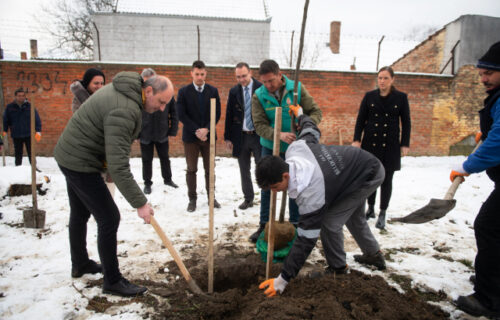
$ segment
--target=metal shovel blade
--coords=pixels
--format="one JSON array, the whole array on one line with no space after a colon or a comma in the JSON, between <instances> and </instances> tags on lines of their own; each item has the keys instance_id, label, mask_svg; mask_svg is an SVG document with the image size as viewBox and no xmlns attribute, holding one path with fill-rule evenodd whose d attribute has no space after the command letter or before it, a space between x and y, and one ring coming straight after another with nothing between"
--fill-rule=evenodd
<instances>
[{"instance_id":1,"label":"metal shovel blade","mask_svg":"<svg viewBox=\"0 0 500 320\"><path fill-rule=\"evenodd\" d=\"M454 199L449 200L439 199L431 199L429 203L425 206L419 209L404 217L390 219L391 222L394 221L415 224L425 223L433 220L441 218L454 208L456 204L456 200Z\"/></svg>"},{"instance_id":2,"label":"metal shovel blade","mask_svg":"<svg viewBox=\"0 0 500 320\"><path fill-rule=\"evenodd\" d=\"M456 176L453 181L446 193L443 199L431 199L427 205L420 209L404 217L390 219L391 223L393 221L408 223L418 224L423 223L437 219L441 218L454 208L456 204L456 200L453 199L456 192L459 186L464 180L464 176ZM475 152L479 147L482 143L482 141L478 141L476 145L471 154Z\"/></svg>"}]
</instances>

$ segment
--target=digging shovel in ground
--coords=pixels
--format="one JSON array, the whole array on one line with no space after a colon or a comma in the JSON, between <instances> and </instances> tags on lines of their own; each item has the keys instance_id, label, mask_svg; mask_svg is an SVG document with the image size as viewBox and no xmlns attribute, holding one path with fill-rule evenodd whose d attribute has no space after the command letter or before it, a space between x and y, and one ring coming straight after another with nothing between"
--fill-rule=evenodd
<instances>
[{"instance_id":1,"label":"digging shovel in ground","mask_svg":"<svg viewBox=\"0 0 500 320\"><path fill-rule=\"evenodd\" d=\"M36 170L36 150L37 148L35 140L35 104L32 100L31 107L30 117L31 149L31 155L32 189L32 199L33 207L23 211L23 215L24 227L29 228L39 228L43 229L45 224L46 211L38 209L37 200Z\"/></svg>"},{"instance_id":2,"label":"digging shovel in ground","mask_svg":"<svg viewBox=\"0 0 500 320\"><path fill-rule=\"evenodd\" d=\"M415 224L425 223L430 221L444 217L445 215L455 207L456 203L454 196L459 186L464 180L464 178L460 176L456 176L443 199L431 199L429 203L425 206L419 209L404 217L390 219L391 222L399 222ZM471 153L474 153L481 144L481 141L479 141L476 146Z\"/></svg>"},{"instance_id":3,"label":"digging shovel in ground","mask_svg":"<svg viewBox=\"0 0 500 320\"><path fill-rule=\"evenodd\" d=\"M174 260L179 268L183 276L187 282L189 287L193 293L200 295L205 295L196 283L185 266L182 260L166 235L153 216L151 216L151 224L161 239L164 245L169 251Z\"/></svg>"}]
</instances>

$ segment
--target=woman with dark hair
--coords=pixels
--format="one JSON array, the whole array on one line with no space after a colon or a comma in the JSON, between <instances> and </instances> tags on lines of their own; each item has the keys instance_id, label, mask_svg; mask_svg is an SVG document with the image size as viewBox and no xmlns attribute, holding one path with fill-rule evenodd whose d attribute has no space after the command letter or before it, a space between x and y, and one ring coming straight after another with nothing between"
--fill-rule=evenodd
<instances>
[{"instance_id":1,"label":"woman with dark hair","mask_svg":"<svg viewBox=\"0 0 500 320\"><path fill-rule=\"evenodd\" d=\"M377 78L378 89L366 93L361 103L356 123L352 146L359 147L372 153L382 162L385 170L385 179L381 186L380 207L380 213L375 227L381 229L385 228L386 211L388 207L392 191L392 181L394 172L401 169L401 156L407 156L409 149L411 123L409 105L406 93L400 92L393 86L394 78L394 72L391 67L383 67L378 71ZM376 195L376 190L368 199L369 207L366 213L366 219L375 217L374 207Z\"/></svg>"},{"instance_id":2,"label":"woman with dark hair","mask_svg":"<svg viewBox=\"0 0 500 320\"><path fill-rule=\"evenodd\" d=\"M94 68L88 68L85 73L82 80L75 81L71 84L70 89L74 95L72 103L72 112L75 113L80 107L91 95L104 86L105 82L105 78L104 74L101 70ZM109 174L107 171L102 174L102 176L112 196L114 197L115 185Z\"/></svg>"},{"instance_id":3,"label":"woman with dark hair","mask_svg":"<svg viewBox=\"0 0 500 320\"><path fill-rule=\"evenodd\" d=\"M93 93L102 87L105 83L105 77L103 72L99 70L94 68L89 68L85 73L82 80L77 80L71 84L70 89L74 96L72 104L72 112L74 113Z\"/></svg>"}]
</instances>

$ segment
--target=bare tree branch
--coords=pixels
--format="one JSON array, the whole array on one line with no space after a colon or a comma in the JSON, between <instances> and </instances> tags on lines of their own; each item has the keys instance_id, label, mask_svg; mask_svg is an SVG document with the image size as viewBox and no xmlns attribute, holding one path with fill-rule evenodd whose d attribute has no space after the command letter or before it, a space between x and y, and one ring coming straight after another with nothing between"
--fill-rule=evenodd
<instances>
[{"instance_id":1,"label":"bare tree branch","mask_svg":"<svg viewBox=\"0 0 500 320\"><path fill-rule=\"evenodd\" d=\"M52 35L56 40L56 47L67 50L72 53L78 58L88 59L93 57L93 52L94 40L92 34L92 13L100 11L115 11L115 0L56 0L49 5L42 6L42 10L50 19L53 23L44 23L38 20L42 27Z\"/></svg>"}]
</instances>

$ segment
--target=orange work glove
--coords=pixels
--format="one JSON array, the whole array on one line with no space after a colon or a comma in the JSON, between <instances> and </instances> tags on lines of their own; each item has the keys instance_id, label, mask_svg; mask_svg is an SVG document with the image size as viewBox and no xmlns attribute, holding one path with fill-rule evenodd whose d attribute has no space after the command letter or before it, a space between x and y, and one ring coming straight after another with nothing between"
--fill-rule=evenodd
<instances>
[{"instance_id":1,"label":"orange work glove","mask_svg":"<svg viewBox=\"0 0 500 320\"><path fill-rule=\"evenodd\" d=\"M455 178L460 176L463 178L470 175L463 169L463 165L461 164L458 165L455 165L452 169L450 174L450 178L451 182L454 182ZM464 180L460 181L463 182Z\"/></svg>"},{"instance_id":2,"label":"orange work glove","mask_svg":"<svg viewBox=\"0 0 500 320\"><path fill-rule=\"evenodd\" d=\"M482 136L482 132L480 131L478 132L477 132L475 136L475 140L476 144L480 142L478 141L480 141Z\"/></svg>"},{"instance_id":3,"label":"orange work glove","mask_svg":"<svg viewBox=\"0 0 500 320\"><path fill-rule=\"evenodd\" d=\"M287 281L282 278L280 273L280 275L276 278L272 279L269 279L263 282L259 285L259 289L263 289L268 288L263 292L265 293L267 297L271 297L275 296L277 292L282 293L288 283Z\"/></svg>"},{"instance_id":4,"label":"orange work glove","mask_svg":"<svg viewBox=\"0 0 500 320\"><path fill-rule=\"evenodd\" d=\"M293 113L296 118L297 118L303 114L303 111L301 106L299 105L290 105L289 108L289 112L291 116L292 114Z\"/></svg>"},{"instance_id":5,"label":"orange work glove","mask_svg":"<svg viewBox=\"0 0 500 320\"><path fill-rule=\"evenodd\" d=\"M38 142L40 142L41 138L41 133L40 132L36 132L35 136L35 140Z\"/></svg>"}]
</instances>

